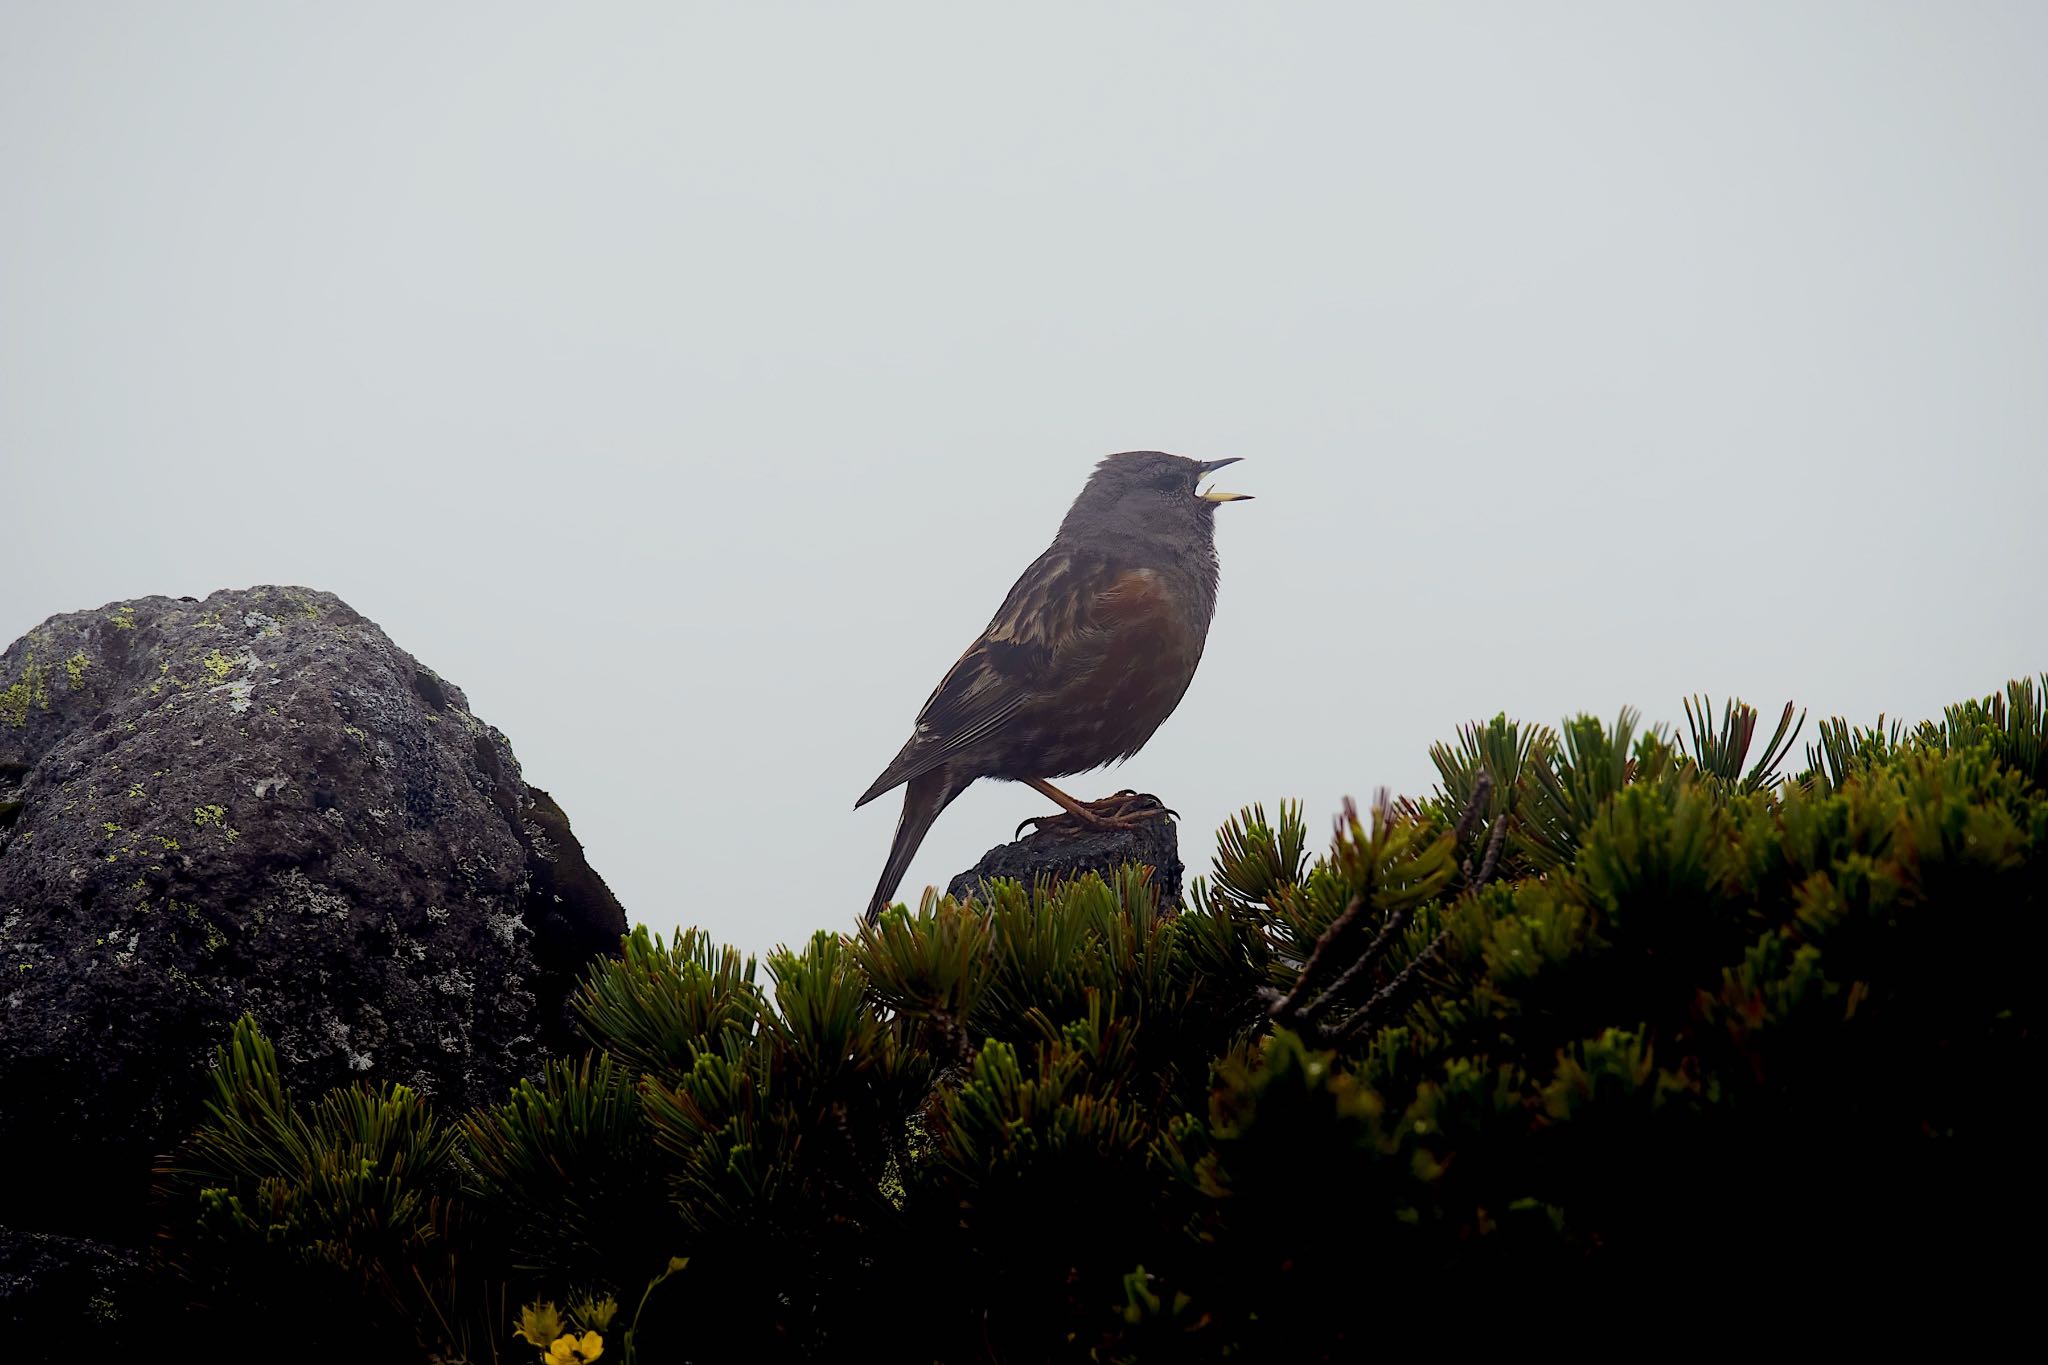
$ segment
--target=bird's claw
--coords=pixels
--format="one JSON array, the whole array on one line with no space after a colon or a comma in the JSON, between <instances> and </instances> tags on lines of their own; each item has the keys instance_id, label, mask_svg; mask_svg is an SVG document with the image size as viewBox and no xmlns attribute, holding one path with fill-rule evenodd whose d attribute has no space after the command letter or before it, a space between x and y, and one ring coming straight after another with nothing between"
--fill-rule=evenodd
<instances>
[{"instance_id":1,"label":"bird's claw","mask_svg":"<svg viewBox=\"0 0 2048 1365\"><path fill-rule=\"evenodd\" d=\"M1162 804L1156 796L1138 792L1133 789L1122 789L1109 798L1089 804L1093 806L1118 802L1122 812L1138 820L1149 819L1162 814L1176 820L1180 818L1179 812ZM1136 811L1128 809L1135 805Z\"/></svg>"},{"instance_id":2,"label":"bird's claw","mask_svg":"<svg viewBox=\"0 0 2048 1365\"><path fill-rule=\"evenodd\" d=\"M1020 822L1013 834L1013 839L1021 836L1027 827L1032 827L1034 835L1052 830L1083 829L1106 831L1133 829L1150 820L1162 817L1179 818L1178 812L1163 805L1156 797L1126 789L1113 796L1082 804L1086 814L1064 811L1055 814L1029 817Z\"/></svg>"}]
</instances>

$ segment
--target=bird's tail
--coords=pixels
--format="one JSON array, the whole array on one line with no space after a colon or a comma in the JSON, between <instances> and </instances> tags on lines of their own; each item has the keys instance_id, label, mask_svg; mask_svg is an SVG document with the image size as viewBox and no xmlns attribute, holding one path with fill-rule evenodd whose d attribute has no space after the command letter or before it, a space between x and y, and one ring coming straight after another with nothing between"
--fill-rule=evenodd
<instances>
[{"instance_id":1,"label":"bird's tail","mask_svg":"<svg viewBox=\"0 0 2048 1365\"><path fill-rule=\"evenodd\" d=\"M965 783L956 785L949 768L942 766L912 778L906 786L904 806L881 877L866 912L867 922L873 922L890 902L925 835L937 817L964 787Z\"/></svg>"}]
</instances>

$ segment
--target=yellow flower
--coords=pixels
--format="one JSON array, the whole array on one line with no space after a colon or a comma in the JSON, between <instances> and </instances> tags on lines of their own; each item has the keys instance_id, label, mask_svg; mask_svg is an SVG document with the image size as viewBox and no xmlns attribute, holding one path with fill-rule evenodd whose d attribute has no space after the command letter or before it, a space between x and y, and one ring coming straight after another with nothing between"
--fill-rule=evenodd
<instances>
[{"instance_id":1,"label":"yellow flower","mask_svg":"<svg viewBox=\"0 0 2048 1365\"><path fill-rule=\"evenodd\" d=\"M573 1319L577 1324L587 1328L593 1328L600 1333L608 1330L618 1308L616 1301L612 1296L607 1295L600 1299L587 1298L572 1302L570 1306Z\"/></svg>"},{"instance_id":2,"label":"yellow flower","mask_svg":"<svg viewBox=\"0 0 2048 1365\"><path fill-rule=\"evenodd\" d=\"M581 1365L585 1362L595 1361L603 1353L603 1342L599 1333L593 1331L584 1333L580 1339L573 1334L566 1334L556 1339L549 1348L544 1359L545 1365Z\"/></svg>"},{"instance_id":3,"label":"yellow flower","mask_svg":"<svg viewBox=\"0 0 2048 1365\"><path fill-rule=\"evenodd\" d=\"M564 1325L556 1305L550 1301L527 1305L522 1309L515 1333L537 1347L546 1349L564 1332Z\"/></svg>"}]
</instances>

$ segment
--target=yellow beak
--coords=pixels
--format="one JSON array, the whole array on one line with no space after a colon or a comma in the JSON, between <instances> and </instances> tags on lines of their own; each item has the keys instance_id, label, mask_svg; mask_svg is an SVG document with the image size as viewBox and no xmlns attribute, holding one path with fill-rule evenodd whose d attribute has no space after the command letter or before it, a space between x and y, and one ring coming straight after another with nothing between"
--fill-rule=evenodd
<instances>
[{"instance_id":1,"label":"yellow beak","mask_svg":"<svg viewBox=\"0 0 2048 1365\"><path fill-rule=\"evenodd\" d=\"M1220 491L1212 489L1203 492L1198 495L1201 499L1213 503L1224 503L1242 500L1251 500L1253 495Z\"/></svg>"}]
</instances>

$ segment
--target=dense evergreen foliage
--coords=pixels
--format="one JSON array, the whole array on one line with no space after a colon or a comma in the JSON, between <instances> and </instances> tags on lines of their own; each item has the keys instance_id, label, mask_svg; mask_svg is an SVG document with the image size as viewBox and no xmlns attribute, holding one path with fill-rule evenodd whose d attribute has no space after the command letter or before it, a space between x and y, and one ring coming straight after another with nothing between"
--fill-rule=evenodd
<instances>
[{"instance_id":1,"label":"dense evergreen foliage","mask_svg":"<svg viewBox=\"0 0 2048 1365\"><path fill-rule=\"evenodd\" d=\"M529 1361L606 1359L1163 1360L1347 1358L1427 1320L1448 1340L1516 1303L1538 1304L1528 1330L1565 1339L1627 1301L1705 1322L1737 1305L1854 1282L1863 1306L1987 1281L2042 1209L2026 1141L2041 1071L2033 992L2048 888L2047 679L1961 706L1917 730L1824 723L1801 775L1779 776L1797 731L1790 711L1754 758L1755 712L1690 706L1684 735L1579 717L1557 731L1494 719L1433 752L1442 783L1430 798L1345 811L1319 857L1297 806L1249 811L1222 831L1214 873L1179 914L1161 910L1142 871L893 911L856 936L822 934L757 966L689 931L670 943L641 930L588 973L575 1003L591 1053L553 1065L492 1108L439 1117L401 1085L340 1091L309 1103L282 1093L269 1043L245 1020L215 1073L214 1117L166 1172L167 1255L190 1299L252 1332L319 1338L336 1356Z\"/></svg>"}]
</instances>

